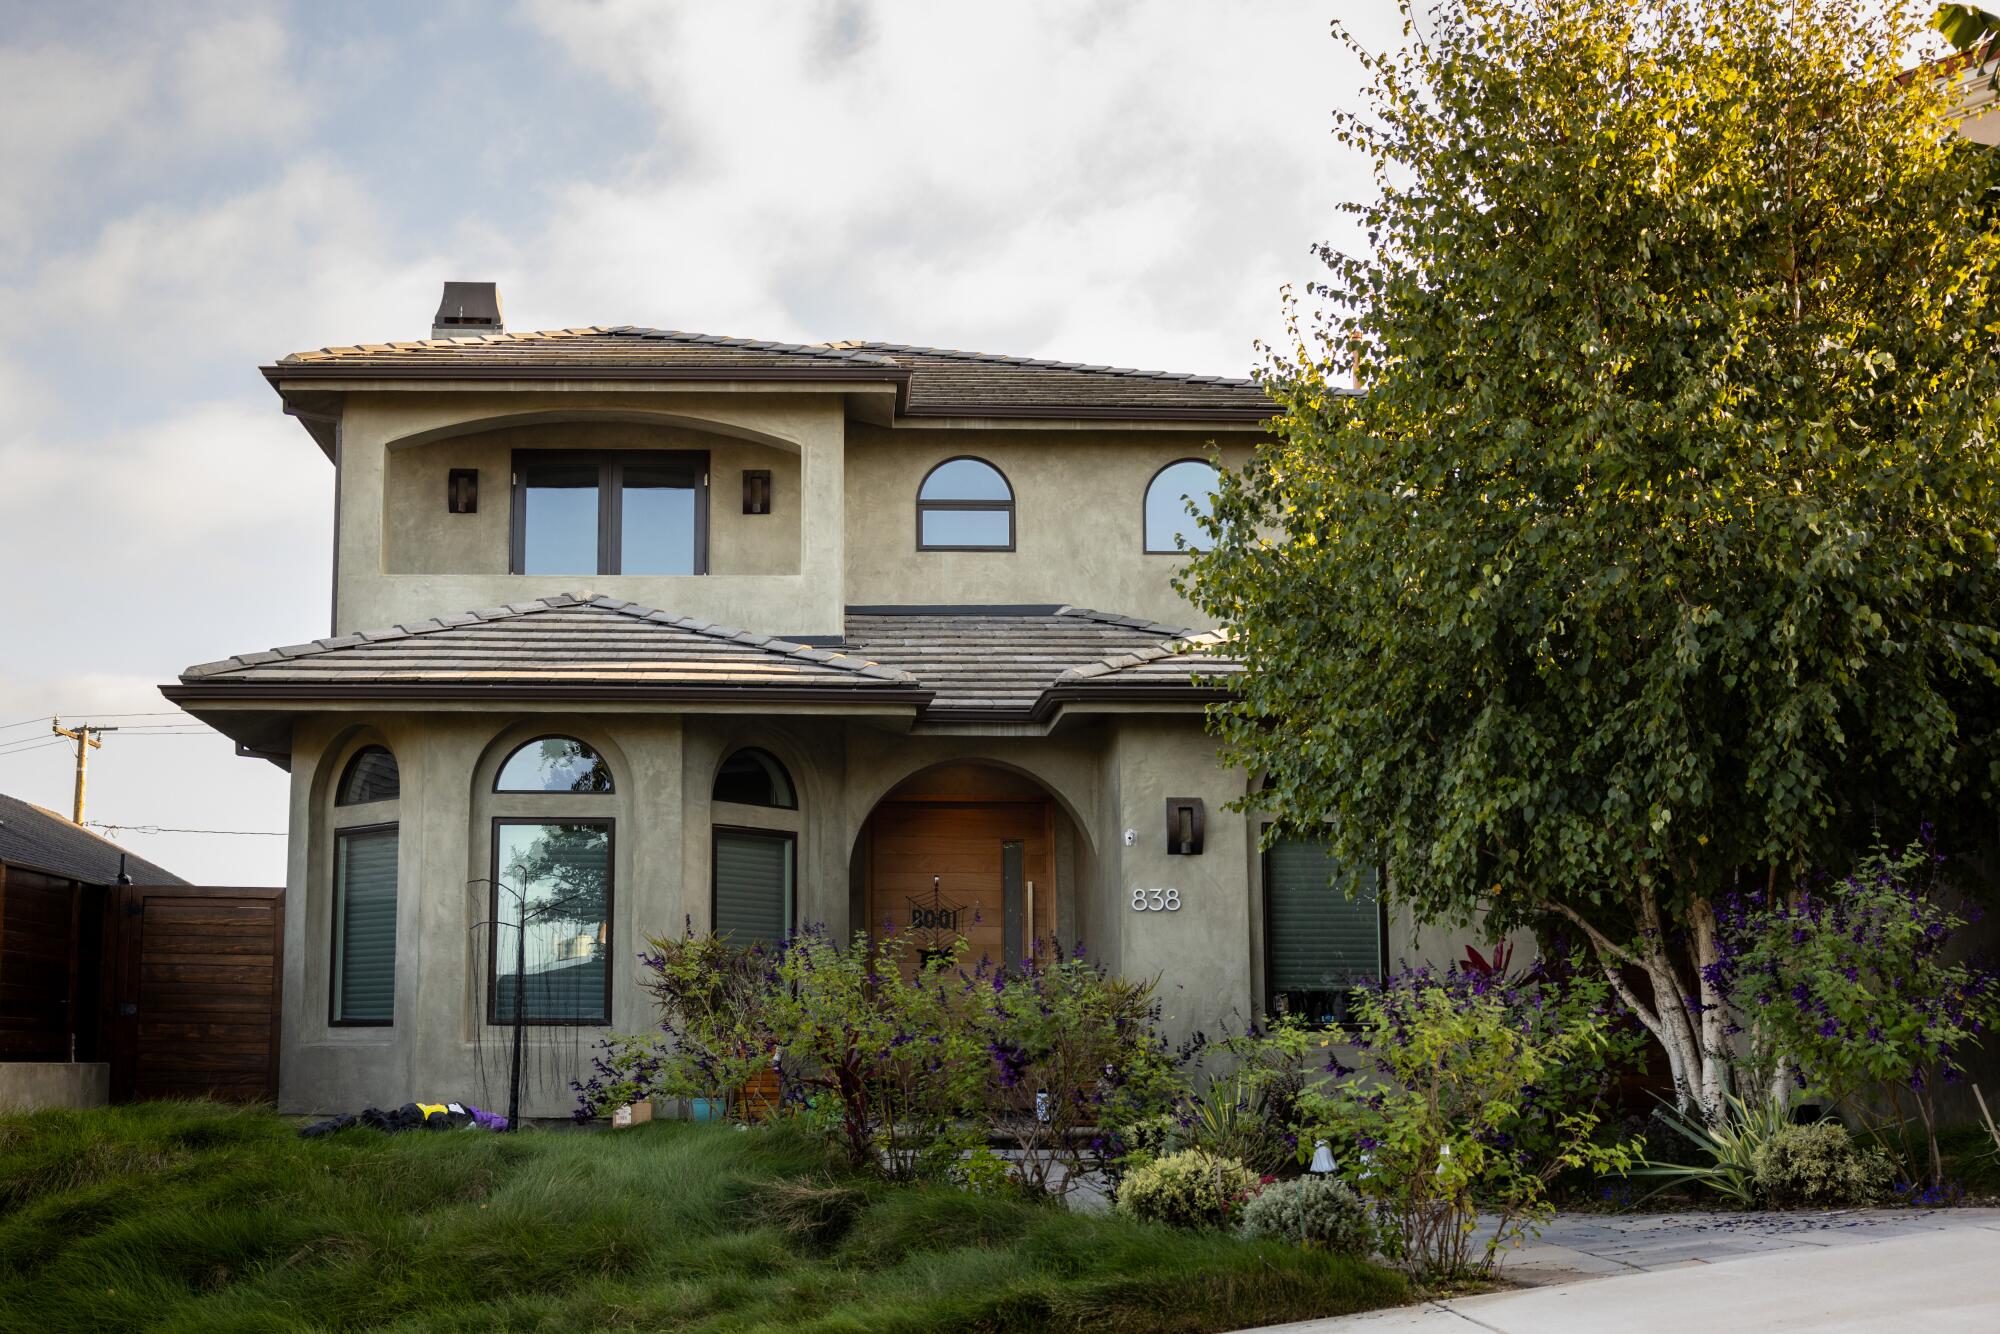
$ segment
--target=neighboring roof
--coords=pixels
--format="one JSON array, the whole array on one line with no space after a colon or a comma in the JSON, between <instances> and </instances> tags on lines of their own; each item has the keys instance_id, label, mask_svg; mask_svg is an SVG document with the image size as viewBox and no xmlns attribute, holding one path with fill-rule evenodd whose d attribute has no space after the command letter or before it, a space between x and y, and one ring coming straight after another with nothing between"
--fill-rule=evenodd
<instances>
[{"instance_id":1,"label":"neighboring roof","mask_svg":"<svg viewBox=\"0 0 2000 1334\"><path fill-rule=\"evenodd\" d=\"M220 696L251 698L323 694L438 697L477 694L613 698L838 698L880 693L924 699L914 677L844 651L794 643L587 593L562 595L244 655L189 668L166 694L175 701Z\"/></svg>"},{"instance_id":2,"label":"neighboring roof","mask_svg":"<svg viewBox=\"0 0 2000 1334\"><path fill-rule=\"evenodd\" d=\"M895 387L899 416L1258 422L1274 414L1262 388L1249 379L1140 370L876 342L785 343L621 325L332 347L290 355L262 370L269 382L357 379L531 379L736 380L879 383Z\"/></svg>"},{"instance_id":3,"label":"neighboring roof","mask_svg":"<svg viewBox=\"0 0 2000 1334\"><path fill-rule=\"evenodd\" d=\"M189 882L46 808L0 794L0 863L35 869L57 877L92 884L117 884L122 856L132 883L147 885L177 885Z\"/></svg>"},{"instance_id":4,"label":"neighboring roof","mask_svg":"<svg viewBox=\"0 0 2000 1334\"><path fill-rule=\"evenodd\" d=\"M1108 683L1135 700L1160 697L1147 686L1192 701L1203 697L1210 688L1195 685L1195 665L1176 662L1177 646L1198 641L1181 627L1079 608L1078 607L850 608L846 621L847 641L859 652L885 665L905 668L936 694L922 716L931 720L993 720L1043 717L1056 701L1050 691L1078 671L1107 676L1110 663L1149 663L1147 675Z\"/></svg>"}]
</instances>

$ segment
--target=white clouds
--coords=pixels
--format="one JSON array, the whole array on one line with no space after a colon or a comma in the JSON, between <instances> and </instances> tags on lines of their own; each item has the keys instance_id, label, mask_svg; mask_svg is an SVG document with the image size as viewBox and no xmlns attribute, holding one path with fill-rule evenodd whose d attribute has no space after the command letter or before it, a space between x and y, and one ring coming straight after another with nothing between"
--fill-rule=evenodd
<instances>
[{"instance_id":1,"label":"white clouds","mask_svg":"<svg viewBox=\"0 0 2000 1334\"><path fill-rule=\"evenodd\" d=\"M122 40L63 40L0 48L0 170L8 185L0 195L0 264L22 259L33 239L47 237L66 206L137 183L166 181L203 161L249 149L279 145L297 134L310 117L313 98L292 64L289 36L274 14L253 12L203 21L200 14L134 11L119 21Z\"/></svg>"},{"instance_id":2,"label":"white clouds","mask_svg":"<svg viewBox=\"0 0 2000 1334\"><path fill-rule=\"evenodd\" d=\"M1320 8L1302 5L886 5L844 8L833 25L796 22L797 7L730 5L670 9L617 0L588 8L538 3L529 12L577 60L653 108L652 136L616 179L569 183L542 273L603 303L648 303L649 312L615 317L778 336L928 339L1181 368L1243 371L1253 336L1276 328L1280 285L1310 275L1306 245L1338 227L1332 203L1366 184L1332 149L1327 111L1342 89L1300 72L1340 69Z\"/></svg>"},{"instance_id":3,"label":"white clouds","mask_svg":"<svg viewBox=\"0 0 2000 1334\"><path fill-rule=\"evenodd\" d=\"M327 614L332 471L253 370L283 352L329 343L422 336L443 278L499 279L514 328L631 322L776 338L869 337L1187 370L1243 372L1255 337L1279 331L1278 287L1314 275L1308 244L1340 229L1334 203L1368 189L1366 174L1331 143L1328 110L1352 94L1320 0L1281 3L687 4L526 0L514 25L487 4L266 9L147 6L95 21L48 6L35 36L0 34L0 722L38 711L165 708L151 687L188 663L321 634ZM92 775L107 819L198 827L278 828L284 817L282 774L229 756L227 742L129 740ZM132 845L193 877L267 883L280 874L281 840L162 838ZM67 800L67 760L54 748L0 759L0 789L54 806ZM1397 34L1391 0L1337 0L1349 21L1386 46Z\"/></svg>"}]
</instances>

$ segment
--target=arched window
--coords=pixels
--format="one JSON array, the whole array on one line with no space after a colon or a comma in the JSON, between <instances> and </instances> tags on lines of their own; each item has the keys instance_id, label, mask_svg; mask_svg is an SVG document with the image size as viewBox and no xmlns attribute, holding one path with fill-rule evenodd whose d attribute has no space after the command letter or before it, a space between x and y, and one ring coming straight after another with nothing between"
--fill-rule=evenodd
<instances>
[{"instance_id":1,"label":"arched window","mask_svg":"<svg viewBox=\"0 0 2000 1334\"><path fill-rule=\"evenodd\" d=\"M357 752L349 762L338 785L335 804L339 806L356 805L399 798L400 788L398 765L392 753L380 745L369 745Z\"/></svg>"},{"instance_id":2,"label":"arched window","mask_svg":"<svg viewBox=\"0 0 2000 1334\"><path fill-rule=\"evenodd\" d=\"M712 794L712 800L739 804L792 810L797 808L795 790L789 775L781 763L766 751L754 747L735 751L724 762L717 775Z\"/></svg>"},{"instance_id":3,"label":"arched window","mask_svg":"<svg viewBox=\"0 0 2000 1334\"><path fill-rule=\"evenodd\" d=\"M398 765L392 753L383 746L370 744L359 749L344 766L334 796L329 1022L336 1026L386 1026L393 1023L395 982L399 829L394 807L400 792Z\"/></svg>"},{"instance_id":4,"label":"arched window","mask_svg":"<svg viewBox=\"0 0 2000 1334\"><path fill-rule=\"evenodd\" d=\"M506 756L494 784L488 918L489 969L488 1022L504 1025L520 1020L536 1025L595 1025L610 1022L615 827L612 773L596 749L572 736L546 735L525 742Z\"/></svg>"},{"instance_id":5,"label":"arched window","mask_svg":"<svg viewBox=\"0 0 2000 1334\"><path fill-rule=\"evenodd\" d=\"M1144 500L1144 550L1148 553L1171 553L1207 550L1213 545L1188 511L1191 502L1194 516L1207 517L1211 512L1213 497L1218 485L1218 473L1208 462L1190 459L1170 463L1157 472L1147 487Z\"/></svg>"},{"instance_id":6,"label":"arched window","mask_svg":"<svg viewBox=\"0 0 2000 1334\"><path fill-rule=\"evenodd\" d=\"M922 480L917 501L918 543L919 550L1013 550L1015 546L1015 497L1005 477L993 465L975 457L958 457L939 464Z\"/></svg>"},{"instance_id":7,"label":"arched window","mask_svg":"<svg viewBox=\"0 0 2000 1334\"><path fill-rule=\"evenodd\" d=\"M612 793L613 785L610 769L592 748L573 738L549 735L526 743L514 751L500 768L494 791L501 793Z\"/></svg>"}]
</instances>

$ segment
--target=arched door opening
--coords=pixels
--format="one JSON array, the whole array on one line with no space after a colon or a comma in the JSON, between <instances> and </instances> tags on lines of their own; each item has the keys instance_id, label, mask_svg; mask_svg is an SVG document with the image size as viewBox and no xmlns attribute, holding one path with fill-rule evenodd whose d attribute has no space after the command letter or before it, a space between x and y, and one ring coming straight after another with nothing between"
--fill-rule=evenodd
<instances>
[{"instance_id":1,"label":"arched door opening","mask_svg":"<svg viewBox=\"0 0 2000 1334\"><path fill-rule=\"evenodd\" d=\"M867 819L856 849L852 888L857 918L875 936L889 930L909 935L911 965L931 949L946 950L961 936L968 944L964 962L1017 965L1034 949L1076 934L1076 885L1088 856L1065 810L1034 780L994 765L967 763L940 766L913 776L884 796Z\"/></svg>"}]
</instances>

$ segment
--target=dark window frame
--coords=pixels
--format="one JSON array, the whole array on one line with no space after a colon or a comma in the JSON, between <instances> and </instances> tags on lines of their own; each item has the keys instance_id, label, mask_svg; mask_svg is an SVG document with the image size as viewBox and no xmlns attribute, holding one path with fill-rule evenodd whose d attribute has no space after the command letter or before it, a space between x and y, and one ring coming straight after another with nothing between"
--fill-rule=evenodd
<instances>
[{"instance_id":1,"label":"dark window frame","mask_svg":"<svg viewBox=\"0 0 2000 1334\"><path fill-rule=\"evenodd\" d=\"M725 833L766 838L784 839L789 844L790 900L787 913L786 932L788 937L797 932L799 903L798 859L800 838L797 831L714 822L711 826L710 863L711 898L710 903L710 932L716 929L719 891L719 838Z\"/></svg>"},{"instance_id":2,"label":"dark window frame","mask_svg":"<svg viewBox=\"0 0 2000 1334\"><path fill-rule=\"evenodd\" d=\"M341 966L342 921L344 901L341 884L341 842L347 836L357 834L377 834L393 830L397 836L398 881L397 888L397 911L400 916L400 841L399 820L334 828L332 844L333 862L331 874L331 938L329 944L328 1027L345 1028L393 1028L395 1010L393 992L391 1000L391 1018L383 1020L344 1019L340 1017L337 1000Z\"/></svg>"},{"instance_id":3,"label":"dark window frame","mask_svg":"<svg viewBox=\"0 0 2000 1334\"><path fill-rule=\"evenodd\" d=\"M599 748L569 733L552 732L536 734L509 748L497 766L491 791L494 796L584 797L588 798L609 797L617 794L615 773ZM606 772L610 785L602 790L504 788L500 786L504 773L515 757L528 747L549 740L570 741L593 755Z\"/></svg>"},{"instance_id":4,"label":"dark window frame","mask_svg":"<svg viewBox=\"0 0 2000 1334\"><path fill-rule=\"evenodd\" d=\"M711 802L759 809L797 812L800 806L797 783L786 764L774 753L767 748L755 745L743 745L732 748L722 759L711 782ZM775 765L791 795L789 804L754 802L742 802L715 796L715 790L721 781L723 772L736 757L748 753L760 755Z\"/></svg>"},{"instance_id":5,"label":"dark window frame","mask_svg":"<svg viewBox=\"0 0 2000 1334\"><path fill-rule=\"evenodd\" d=\"M1273 984L1271 961L1272 931L1270 848L1265 840L1276 821L1266 821L1261 825L1259 851L1261 916L1260 931L1262 1004L1267 1019L1279 1013L1276 1006L1279 993ZM1387 905L1380 890L1385 878L1384 868L1377 867L1377 930L1379 979L1389 974L1389 926ZM1342 1004L1342 1024L1347 1022L1346 1011L1356 987L1342 989L1350 1000Z\"/></svg>"},{"instance_id":6,"label":"dark window frame","mask_svg":"<svg viewBox=\"0 0 2000 1334\"><path fill-rule=\"evenodd\" d=\"M333 796L333 804L336 809L357 807L398 800L400 796L400 763L391 748L379 742L366 742L357 747L340 769ZM397 792L394 796L372 798L365 801L349 801L346 796L348 786L361 760L371 752L379 750L387 755L396 772Z\"/></svg>"},{"instance_id":7,"label":"dark window frame","mask_svg":"<svg viewBox=\"0 0 2000 1334\"><path fill-rule=\"evenodd\" d=\"M486 1022L488 1027L512 1027L514 1018L497 1016L499 925L499 849L500 831L503 826L565 824L603 826L606 834L606 869L604 923L606 936L602 1018L535 1018L531 1014L522 1020L524 1028L605 1027L611 1023L615 929L616 834L614 817L570 817L558 815L493 816L489 847L489 889L488 972L486 992Z\"/></svg>"},{"instance_id":8,"label":"dark window frame","mask_svg":"<svg viewBox=\"0 0 2000 1334\"><path fill-rule=\"evenodd\" d=\"M916 491L915 514L916 549L920 551L963 552L1016 552L1018 534L1017 493L1006 473L989 459L976 455L962 454L946 458L927 470ZM924 541L924 517L927 512L977 511L988 512L1003 509L1007 516L1007 540L1005 544L931 544ZM1007 491L1006 500L924 499L924 490L936 472L958 461L972 461L989 468L1000 478Z\"/></svg>"},{"instance_id":9,"label":"dark window frame","mask_svg":"<svg viewBox=\"0 0 2000 1334\"><path fill-rule=\"evenodd\" d=\"M1210 460L1197 457L1184 457L1171 460L1160 467L1152 474L1141 494L1141 526L1142 554L1149 555L1188 556L1196 553L1196 547L1156 547L1152 545L1148 528L1148 511L1153 489L1165 472L1179 465L1193 463L1207 467L1216 477L1219 484L1221 470Z\"/></svg>"},{"instance_id":10,"label":"dark window frame","mask_svg":"<svg viewBox=\"0 0 2000 1334\"><path fill-rule=\"evenodd\" d=\"M621 576L624 471L629 466L685 470L695 491L693 572L689 575L636 575L632 577L674 578L706 576L709 572L709 455L708 451L614 450L516 450L512 456L510 494L510 574L525 575L526 529L524 471L535 465L595 466L598 470L597 576ZM578 572L575 577L591 577L591 572ZM568 577L561 574L534 577Z\"/></svg>"}]
</instances>

